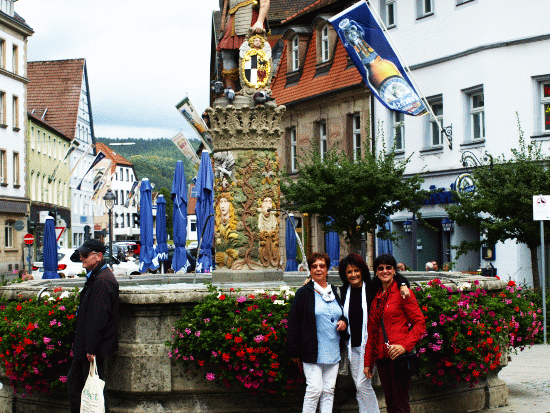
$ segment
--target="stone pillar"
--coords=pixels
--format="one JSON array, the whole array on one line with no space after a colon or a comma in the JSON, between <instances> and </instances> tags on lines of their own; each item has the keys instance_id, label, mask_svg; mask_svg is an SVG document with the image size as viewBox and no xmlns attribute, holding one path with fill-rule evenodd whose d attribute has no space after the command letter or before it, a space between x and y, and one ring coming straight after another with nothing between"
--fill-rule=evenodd
<instances>
[{"instance_id":1,"label":"stone pillar","mask_svg":"<svg viewBox=\"0 0 550 413\"><path fill-rule=\"evenodd\" d=\"M282 262L279 247L279 238L280 216L276 210L280 208L280 162L276 151L283 133L280 120L286 107L276 105L272 102L265 104L257 104L249 97L237 96L233 104L229 104L225 98L218 99L214 104L214 108L208 108L213 149L213 166L215 178L214 190L215 196L215 254L216 268L213 274L213 282L241 282L282 280Z\"/></svg>"}]
</instances>

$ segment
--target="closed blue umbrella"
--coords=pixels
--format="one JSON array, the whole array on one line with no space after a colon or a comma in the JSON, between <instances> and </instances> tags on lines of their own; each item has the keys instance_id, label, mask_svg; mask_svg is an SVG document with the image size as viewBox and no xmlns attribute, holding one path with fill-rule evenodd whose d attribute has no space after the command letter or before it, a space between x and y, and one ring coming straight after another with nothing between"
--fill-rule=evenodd
<instances>
[{"instance_id":1,"label":"closed blue umbrella","mask_svg":"<svg viewBox=\"0 0 550 413\"><path fill-rule=\"evenodd\" d=\"M157 199L156 227L156 232L157 244L155 248L155 254L158 262L169 260L168 259L167 232L166 227L166 201L163 195L159 195Z\"/></svg>"},{"instance_id":2,"label":"closed blue umbrella","mask_svg":"<svg viewBox=\"0 0 550 413\"><path fill-rule=\"evenodd\" d=\"M200 246L196 269L197 272L211 272L213 267L212 252L214 229L213 185L214 181L213 171L211 162L208 152L202 151L201 160L196 183L197 200L195 211L197 218L197 228Z\"/></svg>"},{"instance_id":3,"label":"closed blue umbrella","mask_svg":"<svg viewBox=\"0 0 550 413\"><path fill-rule=\"evenodd\" d=\"M393 244L391 240L389 239L385 239L377 238L378 242L378 247L377 249L378 255L386 254L393 255ZM386 230L391 233L391 222L387 221L385 225Z\"/></svg>"},{"instance_id":4,"label":"closed blue umbrella","mask_svg":"<svg viewBox=\"0 0 550 413\"><path fill-rule=\"evenodd\" d=\"M173 235L175 248L172 263L172 268L175 272L182 271L186 272L189 265L187 258L186 248L187 228L187 187L184 169L182 160L177 162L174 174L171 194L171 198L173 202Z\"/></svg>"},{"instance_id":5,"label":"closed blue umbrella","mask_svg":"<svg viewBox=\"0 0 550 413\"><path fill-rule=\"evenodd\" d=\"M296 248L297 246L296 235L293 224L294 222L294 217L290 214L287 219L285 237L285 245L287 262L286 266L285 271L298 271L298 266L296 260Z\"/></svg>"},{"instance_id":6,"label":"closed blue umbrella","mask_svg":"<svg viewBox=\"0 0 550 413\"><path fill-rule=\"evenodd\" d=\"M326 251L329 256L330 260L330 268L337 267L339 266L340 248L340 239L338 234L334 231L330 231L325 233L325 239Z\"/></svg>"},{"instance_id":7,"label":"closed blue umbrella","mask_svg":"<svg viewBox=\"0 0 550 413\"><path fill-rule=\"evenodd\" d=\"M51 216L46 219L43 240L43 268L44 270L43 279L52 279L61 278L57 272L58 264L58 251L56 237L54 220Z\"/></svg>"},{"instance_id":8,"label":"closed blue umbrella","mask_svg":"<svg viewBox=\"0 0 550 413\"><path fill-rule=\"evenodd\" d=\"M152 203L152 188L149 179L145 178L142 181L140 191L140 235L141 245L139 257L139 271L144 274L148 269L155 270L158 266L154 250Z\"/></svg>"}]
</instances>

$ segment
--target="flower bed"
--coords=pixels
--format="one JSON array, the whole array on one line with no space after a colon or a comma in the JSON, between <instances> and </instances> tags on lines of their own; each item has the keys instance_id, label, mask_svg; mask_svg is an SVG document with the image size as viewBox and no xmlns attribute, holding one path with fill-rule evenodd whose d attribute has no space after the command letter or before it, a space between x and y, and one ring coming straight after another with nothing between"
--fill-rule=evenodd
<instances>
[{"instance_id":1,"label":"flower bed","mask_svg":"<svg viewBox=\"0 0 550 413\"><path fill-rule=\"evenodd\" d=\"M184 314L173 329L172 341L165 342L171 349L168 355L178 363L201 366L205 378L210 381L219 380L226 386L235 386L255 390L265 390L271 393L280 393L293 388L304 382L300 362L290 359L286 344L287 316L294 293L285 286L275 292L258 291L254 296L244 296L232 289L227 294L210 285L207 298L192 309L184 310ZM532 344L541 329L540 310L531 301L530 292L510 282L503 291L489 293L477 286L477 281L459 286L459 291L454 293L452 289L443 285L438 278L416 288L415 294L426 318L427 334L417 346L422 373L437 385L456 385L463 383L473 386L486 377L487 373L500 367L503 355Z\"/></svg>"},{"instance_id":2,"label":"flower bed","mask_svg":"<svg viewBox=\"0 0 550 413\"><path fill-rule=\"evenodd\" d=\"M433 279L424 288L416 287L415 294L426 318L427 333L417 347L420 356L421 368L434 383L439 385L465 383L473 386L486 376L489 371L499 368L503 356L532 344L541 330L541 309L536 307L530 299L530 293L510 281L504 290L497 293L489 293L485 290L477 287L480 282L467 283L459 286L459 291L453 294L453 290L443 285L439 279ZM461 291L469 288L473 291Z\"/></svg>"},{"instance_id":3,"label":"flower bed","mask_svg":"<svg viewBox=\"0 0 550 413\"><path fill-rule=\"evenodd\" d=\"M264 390L270 393L282 393L303 383L301 363L289 357L286 341L287 325L287 317L294 292L287 287L283 287L278 291L269 292L261 290L247 296L241 295L239 290L231 289L227 295L210 284L208 288L210 293L203 301L190 310L186 311L173 329L172 340L165 343L172 348L168 355L177 362L192 363L204 367L206 380L220 380L227 388L235 385L254 390Z\"/></svg>"},{"instance_id":4,"label":"flower bed","mask_svg":"<svg viewBox=\"0 0 550 413\"><path fill-rule=\"evenodd\" d=\"M25 397L36 391L47 393L66 391L66 375L69 369L73 334L77 304L77 289L72 293L64 292L56 298L44 293L40 299L35 298L26 300L8 301L1 299L0 308L2 316L0 320L0 362L4 368L5 374L10 381L15 393ZM59 293L62 288L55 288L54 292Z\"/></svg>"}]
</instances>

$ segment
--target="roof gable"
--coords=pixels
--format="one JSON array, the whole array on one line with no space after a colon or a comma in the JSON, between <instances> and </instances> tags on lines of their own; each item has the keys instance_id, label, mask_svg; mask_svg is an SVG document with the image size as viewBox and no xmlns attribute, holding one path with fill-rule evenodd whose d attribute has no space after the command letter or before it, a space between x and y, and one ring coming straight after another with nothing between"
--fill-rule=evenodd
<instances>
[{"instance_id":1,"label":"roof gable","mask_svg":"<svg viewBox=\"0 0 550 413\"><path fill-rule=\"evenodd\" d=\"M70 60L28 62L27 75L29 80L28 91L28 111L41 118L70 138L74 138L78 119L78 111L85 67L85 59L74 59Z\"/></svg>"},{"instance_id":2,"label":"roof gable","mask_svg":"<svg viewBox=\"0 0 550 413\"><path fill-rule=\"evenodd\" d=\"M107 145L98 141L95 145L97 152L101 151L107 158L111 159L114 163L111 167L113 173L115 170L117 165L133 166L133 164L122 156L118 154L114 151Z\"/></svg>"}]
</instances>

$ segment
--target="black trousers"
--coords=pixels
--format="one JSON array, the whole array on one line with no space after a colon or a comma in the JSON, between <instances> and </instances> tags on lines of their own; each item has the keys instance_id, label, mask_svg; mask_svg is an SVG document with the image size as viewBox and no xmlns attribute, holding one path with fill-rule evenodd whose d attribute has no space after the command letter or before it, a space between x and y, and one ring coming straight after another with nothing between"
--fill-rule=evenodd
<instances>
[{"instance_id":1,"label":"black trousers","mask_svg":"<svg viewBox=\"0 0 550 413\"><path fill-rule=\"evenodd\" d=\"M389 359L385 358L377 361L376 363L379 375L385 396L387 413L410 413L409 394L410 378L409 376L396 373L393 362Z\"/></svg>"},{"instance_id":2,"label":"black trousers","mask_svg":"<svg viewBox=\"0 0 550 413\"><path fill-rule=\"evenodd\" d=\"M71 413L80 413L81 395L83 389L88 376L89 375L90 363L86 358L73 359L67 378L67 385L68 389ZM99 378L105 380L104 376L105 358L96 356L96 361ZM105 409L105 413L109 412L106 393L104 389Z\"/></svg>"}]
</instances>

